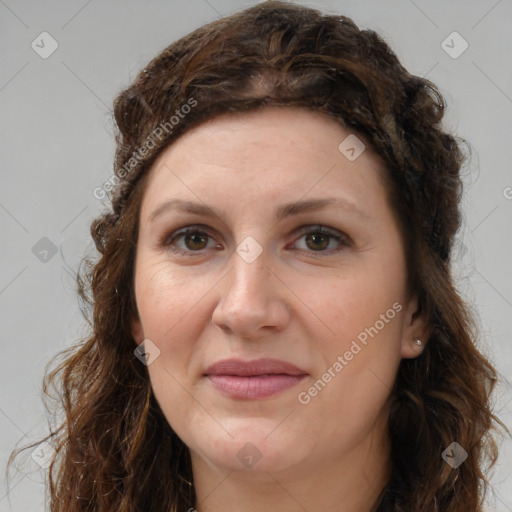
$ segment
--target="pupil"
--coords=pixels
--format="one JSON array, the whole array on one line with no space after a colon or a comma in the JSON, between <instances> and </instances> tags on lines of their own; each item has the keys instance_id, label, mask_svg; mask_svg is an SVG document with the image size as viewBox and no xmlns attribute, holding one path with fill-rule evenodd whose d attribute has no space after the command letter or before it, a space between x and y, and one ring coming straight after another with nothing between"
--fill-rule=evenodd
<instances>
[{"instance_id":1,"label":"pupil","mask_svg":"<svg viewBox=\"0 0 512 512\"><path fill-rule=\"evenodd\" d=\"M198 233L193 233L195 234L189 235L189 240L192 240L192 245L194 245L197 243L201 244L200 240L198 243L197 238L202 239L203 239L204 242L204 237L200 236ZM197 249L197 247L192 247L195 248Z\"/></svg>"},{"instance_id":2,"label":"pupil","mask_svg":"<svg viewBox=\"0 0 512 512\"><path fill-rule=\"evenodd\" d=\"M310 240L313 239L315 244L316 243L318 242L318 238L322 239L322 237L325 243L327 237L325 235L321 234L313 234L311 235L307 235L311 238L307 238ZM320 249L321 249L325 248L328 244L324 243ZM316 248L318 249L318 245ZM309 248L309 243L308 246Z\"/></svg>"}]
</instances>

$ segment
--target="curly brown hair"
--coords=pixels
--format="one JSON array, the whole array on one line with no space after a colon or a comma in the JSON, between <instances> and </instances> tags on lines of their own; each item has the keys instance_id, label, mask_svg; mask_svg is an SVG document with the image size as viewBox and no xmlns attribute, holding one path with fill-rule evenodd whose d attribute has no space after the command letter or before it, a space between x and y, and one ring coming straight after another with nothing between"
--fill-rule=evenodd
<instances>
[{"instance_id":1,"label":"curly brown hair","mask_svg":"<svg viewBox=\"0 0 512 512\"><path fill-rule=\"evenodd\" d=\"M284 2L266 2L205 25L167 47L139 73L133 83L114 100L114 116L118 128L111 207L91 224L91 233L100 255L97 261L83 260L77 275L78 292L90 329L90 337L58 354L64 361L44 377L43 390L47 396L51 385L56 389L66 418L47 438L56 452L49 470L50 509L54 512L86 512L185 511L196 504L189 450L169 426L153 394L146 369L135 356L130 324L137 314L134 292L134 262L141 202L150 169L157 156L186 130L221 113L250 111L270 105L297 106L327 114L364 137L387 164L386 188L405 242L409 288L416 292L431 333L421 356L402 360L396 377L389 423L392 476L381 497L379 512L481 512L488 484L486 472L496 462L498 426L507 429L492 412L490 400L499 375L477 347L477 328L469 307L457 293L450 270L450 256L454 237L460 225L461 169L467 158L462 149L464 140L444 132L440 124L446 105L437 87L428 80L408 73L383 39L372 30L360 30L351 19ZM455 440L468 452L467 461L453 470L440 455ZM169 121L179 115L179 123Z\"/></svg>"}]
</instances>

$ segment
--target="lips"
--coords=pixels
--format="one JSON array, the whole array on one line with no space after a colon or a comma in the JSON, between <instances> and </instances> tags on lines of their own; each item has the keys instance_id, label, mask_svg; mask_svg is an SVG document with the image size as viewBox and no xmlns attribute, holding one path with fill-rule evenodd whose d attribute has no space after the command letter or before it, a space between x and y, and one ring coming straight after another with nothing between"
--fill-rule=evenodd
<instances>
[{"instance_id":1,"label":"lips","mask_svg":"<svg viewBox=\"0 0 512 512\"><path fill-rule=\"evenodd\" d=\"M294 375L306 375L307 372L290 363L281 360L268 358L264 358L251 361L246 361L239 359L228 359L219 361L212 365L205 371L205 375L221 375L244 376L243 377L273 374Z\"/></svg>"},{"instance_id":2,"label":"lips","mask_svg":"<svg viewBox=\"0 0 512 512\"><path fill-rule=\"evenodd\" d=\"M292 364L281 360L266 358L249 361L237 359L230 359L218 361L205 370L204 374L217 390L233 398L244 399L252 399L265 398L281 392L295 385L307 376L307 372Z\"/></svg>"}]
</instances>

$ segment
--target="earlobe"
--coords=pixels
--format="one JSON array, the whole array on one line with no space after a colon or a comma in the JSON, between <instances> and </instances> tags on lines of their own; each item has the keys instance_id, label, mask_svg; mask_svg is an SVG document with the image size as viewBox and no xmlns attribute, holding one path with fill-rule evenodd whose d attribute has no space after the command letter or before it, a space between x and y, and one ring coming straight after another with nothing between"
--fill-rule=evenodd
<instances>
[{"instance_id":1,"label":"earlobe","mask_svg":"<svg viewBox=\"0 0 512 512\"><path fill-rule=\"evenodd\" d=\"M418 306L418 301L415 295L409 302L406 309L404 319L404 326L402 336L402 343L401 352L402 358L414 358L419 356L423 351L428 340L429 332L424 315Z\"/></svg>"}]
</instances>

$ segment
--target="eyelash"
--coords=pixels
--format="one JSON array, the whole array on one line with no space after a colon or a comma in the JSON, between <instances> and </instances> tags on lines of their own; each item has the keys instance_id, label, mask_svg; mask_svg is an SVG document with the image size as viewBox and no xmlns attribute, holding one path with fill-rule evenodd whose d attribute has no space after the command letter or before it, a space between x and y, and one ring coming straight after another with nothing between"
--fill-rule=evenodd
<instances>
[{"instance_id":1,"label":"eyelash","mask_svg":"<svg viewBox=\"0 0 512 512\"><path fill-rule=\"evenodd\" d=\"M300 238L309 234L321 234L337 241L341 246L328 251L324 250L317 251L309 250L308 253L314 257L333 254L345 249L351 245L351 241L349 237L339 232L334 232L318 224L313 226L305 227L300 230ZM174 245L175 241L187 235L197 233L212 238L210 234L201 226L191 226L177 231L168 236L164 236L160 243L163 247L168 248L173 252L189 256L195 253L201 256L206 249L196 250L198 251L180 249Z\"/></svg>"}]
</instances>

